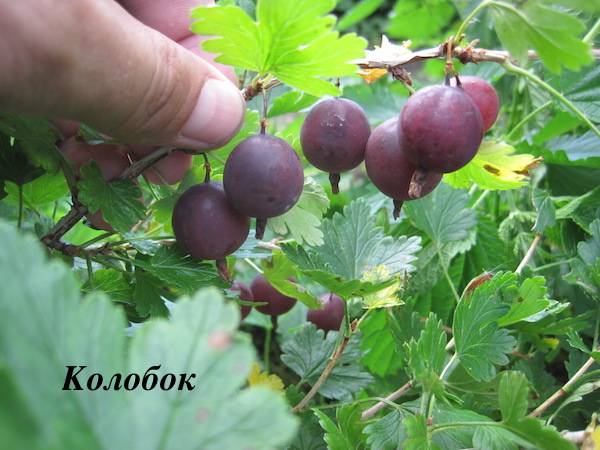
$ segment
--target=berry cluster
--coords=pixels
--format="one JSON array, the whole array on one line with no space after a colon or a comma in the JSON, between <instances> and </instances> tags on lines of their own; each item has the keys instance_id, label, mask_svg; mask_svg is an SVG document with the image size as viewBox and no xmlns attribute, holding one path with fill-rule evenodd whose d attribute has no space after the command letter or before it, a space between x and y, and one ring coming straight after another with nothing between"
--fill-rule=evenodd
<instances>
[{"instance_id":1,"label":"berry cluster","mask_svg":"<svg viewBox=\"0 0 600 450\"><path fill-rule=\"evenodd\" d=\"M232 290L238 292L239 299L245 302L267 303L255 307L259 312L274 317L281 315L289 311L296 303L296 299L284 295L274 288L263 275L258 275L254 279L249 287L243 283L235 282L232 286ZM321 303L321 308L307 311L307 320L311 322L324 331L339 330L343 320L345 312L345 303L340 297L331 293L321 295L319 299ZM250 313L252 306L244 305L241 308L242 320Z\"/></svg>"},{"instance_id":2,"label":"berry cluster","mask_svg":"<svg viewBox=\"0 0 600 450\"><path fill-rule=\"evenodd\" d=\"M409 98L399 117L389 119L371 132L364 112L358 104L346 99L332 99L319 102L308 114L301 131L301 141L304 154L311 164L329 173L333 192L338 193L339 173L356 167L364 160L368 176L380 191L394 200L394 217L398 217L403 202L423 197L431 192L439 183L443 174L455 171L467 164L475 155L480 145L484 134L495 122L499 108L499 101L495 89L484 80L476 77L456 77L444 85L425 87Z\"/></svg>"}]
</instances>

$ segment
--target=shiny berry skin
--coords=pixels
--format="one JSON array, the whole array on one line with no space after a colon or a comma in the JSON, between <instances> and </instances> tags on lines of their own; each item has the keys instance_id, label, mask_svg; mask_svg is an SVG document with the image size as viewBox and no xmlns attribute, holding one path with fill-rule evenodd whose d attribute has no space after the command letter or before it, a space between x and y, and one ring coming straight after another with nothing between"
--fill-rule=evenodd
<instances>
[{"instance_id":1,"label":"shiny berry skin","mask_svg":"<svg viewBox=\"0 0 600 450\"><path fill-rule=\"evenodd\" d=\"M228 202L221 184L211 182L193 186L184 192L177 201L173 211L172 222L174 233L178 243L186 253L197 259L219 260L237 250L246 240L249 230L249 218L235 211Z\"/></svg>"},{"instance_id":2,"label":"shiny berry skin","mask_svg":"<svg viewBox=\"0 0 600 450\"><path fill-rule=\"evenodd\" d=\"M356 103L348 99L332 98L321 101L314 106L306 117L301 130L300 138L303 152L308 161L314 166L331 174L330 177L333 193L338 193L339 174L357 167L363 161L365 149L370 133L370 126L367 118L362 108Z\"/></svg>"},{"instance_id":3,"label":"shiny berry skin","mask_svg":"<svg viewBox=\"0 0 600 450\"><path fill-rule=\"evenodd\" d=\"M237 211L246 216L264 219L281 215L291 209L298 201L302 192L304 180L303 168L298 156L290 145L285 141L277 137L265 134L260 134L248 138L239 143L228 158L224 168L223 183L228 200Z\"/></svg>"},{"instance_id":4,"label":"shiny berry skin","mask_svg":"<svg viewBox=\"0 0 600 450\"><path fill-rule=\"evenodd\" d=\"M462 88L475 104L479 110L482 117L484 132L488 131L494 124L497 118L500 106L499 98L495 89L492 85L485 80L481 78L473 76L460 76L460 80ZM456 84L456 80L454 82L450 84Z\"/></svg>"},{"instance_id":5,"label":"shiny berry skin","mask_svg":"<svg viewBox=\"0 0 600 450\"><path fill-rule=\"evenodd\" d=\"M232 292L237 290L239 299L243 301L250 302L255 301L253 296L252 291L246 284L239 282L235 282L231 287ZM246 318L249 314L252 308L252 306L240 305L241 317L242 320Z\"/></svg>"},{"instance_id":6,"label":"shiny berry skin","mask_svg":"<svg viewBox=\"0 0 600 450\"><path fill-rule=\"evenodd\" d=\"M258 274L251 284L251 288L255 303L256 302L267 302L267 305L257 306L256 309L261 313L273 316L278 316L287 312L295 305L297 300L291 297L286 296L278 291L268 282L264 276Z\"/></svg>"},{"instance_id":7,"label":"shiny berry skin","mask_svg":"<svg viewBox=\"0 0 600 450\"><path fill-rule=\"evenodd\" d=\"M381 192L397 201L404 201L413 199L409 194L409 187L416 168L406 156L402 131L398 129L398 118L391 118L380 125L373 131L368 141L365 156L365 165L367 173L370 179ZM442 175L438 174L427 180L427 185L422 188L421 197L429 194L440 182Z\"/></svg>"},{"instance_id":8,"label":"shiny berry skin","mask_svg":"<svg viewBox=\"0 0 600 450\"><path fill-rule=\"evenodd\" d=\"M328 293L323 295L319 298L321 302L322 306L320 309L312 309L307 312L307 320L314 324L318 328L325 331L337 331L339 330L344 317L345 305L344 301L338 296L332 293Z\"/></svg>"},{"instance_id":9,"label":"shiny berry skin","mask_svg":"<svg viewBox=\"0 0 600 450\"><path fill-rule=\"evenodd\" d=\"M483 137L483 124L481 114L471 99L461 88L442 85L437 85L424 88L418 91L409 98L401 112L398 130L404 137L406 154L411 161L422 170L439 173L449 173L457 170L466 165L477 153Z\"/></svg>"}]
</instances>

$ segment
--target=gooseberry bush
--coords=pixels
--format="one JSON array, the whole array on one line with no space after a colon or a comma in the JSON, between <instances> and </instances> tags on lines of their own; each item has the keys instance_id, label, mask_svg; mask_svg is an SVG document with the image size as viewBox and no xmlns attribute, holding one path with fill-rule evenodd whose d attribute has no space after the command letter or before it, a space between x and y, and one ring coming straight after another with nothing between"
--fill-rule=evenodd
<instances>
[{"instance_id":1,"label":"gooseberry bush","mask_svg":"<svg viewBox=\"0 0 600 450\"><path fill-rule=\"evenodd\" d=\"M227 0L191 11L191 31L208 37L202 47L236 69L247 109L243 127L229 144L198 155L186 148L148 148L115 141L88 126L2 113L0 126L0 447L8 449L446 449L597 449L596 413L600 404L600 71L596 48L600 8L597 0L363 1L308 0Z\"/></svg>"}]
</instances>

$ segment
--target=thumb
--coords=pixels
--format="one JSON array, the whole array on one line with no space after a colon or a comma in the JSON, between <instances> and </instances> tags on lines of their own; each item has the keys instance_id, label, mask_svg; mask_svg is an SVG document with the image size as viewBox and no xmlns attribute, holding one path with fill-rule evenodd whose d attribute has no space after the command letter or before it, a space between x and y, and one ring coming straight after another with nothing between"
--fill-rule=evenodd
<instances>
[{"instance_id":1,"label":"thumb","mask_svg":"<svg viewBox=\"0 0 600 450\"><path fill-rule=\"evenodd\" d=\"M66 2L59 0L24 0L9 4L7 13L0 18L0 38L6 38L4 45L12 57L0 59L0 103L3 109L49 116L58 116L84 122L124 142L158 145L171 145L202 150L217 147L228 141L241 126L245 107L240 91L217 70L205 61L161 34L137 21L115 2L100 2L93 0ZM39 3L45 3L48 14L39 18ZM49 20L52 32L48 34Z\"/></svg>"}]
</instances>

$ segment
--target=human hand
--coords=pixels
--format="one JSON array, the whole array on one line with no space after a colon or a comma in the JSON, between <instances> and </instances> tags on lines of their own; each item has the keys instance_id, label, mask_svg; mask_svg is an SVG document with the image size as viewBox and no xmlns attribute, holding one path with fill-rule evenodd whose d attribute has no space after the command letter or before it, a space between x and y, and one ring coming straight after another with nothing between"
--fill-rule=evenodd
<instances>
[{"instance_id":1,"label":"human hand","mask_svg":"<svg viewBox=\"0 0 600 450\"><path fill-rule=\"evenodd\" d=\"M237 132L242 122L245 106L238 89L222 72L208 62L198 45L200 39L189 32L189 12L192 7L213 2L208 0L121 0L120 4L112 0L22 0L18 2L3 2L0 26L0 110L82 121L123 142L159 145L170 145L201 150L221 146ZM233 72L220 68L232 78Z\"/></svg>"}]
</instances>

